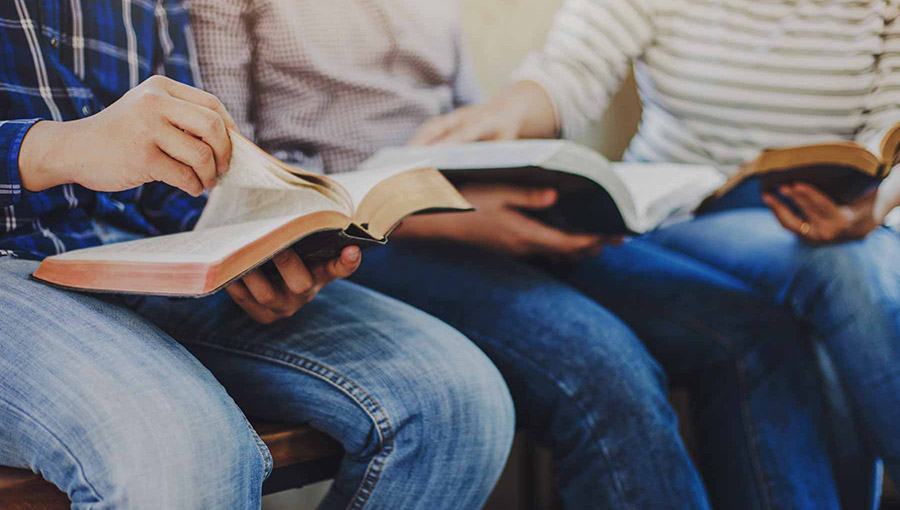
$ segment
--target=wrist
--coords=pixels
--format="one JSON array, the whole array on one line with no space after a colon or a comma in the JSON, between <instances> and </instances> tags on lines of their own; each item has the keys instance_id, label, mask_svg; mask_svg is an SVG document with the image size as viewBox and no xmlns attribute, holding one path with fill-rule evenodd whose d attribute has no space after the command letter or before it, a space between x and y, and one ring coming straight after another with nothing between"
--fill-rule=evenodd
<instances>
[{"instance_id":1,"label":"wrist","mask_svg":"<svg viewBox=\"0 0 900 510\"><path fill-rule=\"evenodd\" d=\"M38 192L52 187L71 182L65 170L67 165L61 164L67 159L60 157L60 148L65 145L64 135L65 131L64 123L51 121L40 121L31 127L23 140L19 155L19 168L20 180L23 188L29 191Z\"/></svg>"},{"instance_id":2,"label":"wrist","mask_svg":"<svg viewBox=\"0 0 900 510\"><path fill-rule=\"evenodd\" d=\"M514 84L508 89L507 93L501 94L498 98L499 107L504 114L514 119L518 127L517 138L554 138L558 136L559 128L555 108L549 95L538 83L530 81L523 81Z\"/></svg>"}]
</instances>

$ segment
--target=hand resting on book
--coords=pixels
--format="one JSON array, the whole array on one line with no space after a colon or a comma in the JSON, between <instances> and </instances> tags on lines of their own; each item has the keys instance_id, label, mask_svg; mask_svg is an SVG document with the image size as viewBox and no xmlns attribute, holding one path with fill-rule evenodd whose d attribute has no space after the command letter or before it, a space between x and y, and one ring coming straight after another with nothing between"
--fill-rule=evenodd
<instances>
[{"instance_id":1,"label":"hand resting on book","mask_svg":"<svg viewBox=\"0 0 900 510\"><path fill-rule=\"evenodd\" d=\"M438 238L474 244L499 252L520 256L532 256L536 255L574 257L595 253L607 242L619 242L621 238L598 235L570 234L550 227L526 215L522 209L540 210L550 208L558 198L556 191L548 188L540 189L488 184L464 186L459 192L476 207L476 211L451 215L439 215L408 218L394 234L399 237Z\"/></svg>"},{"instance_id":2,"label":"hand resting on book","mask_svg":"<svg viewBox=\"0 0 900 510\"><path fill-rule=\"evenodd\" d=\"M796 207L797 213L771 193L763 193L763 200L776 216L783 227L809 242L818 243L830 243L863 238L884 222L886 214L877 214L875 209L877 191L874 189L845 205L838 204L813 186L802 183L779 186L778 191Z\"/></svg>"}]
</instances>

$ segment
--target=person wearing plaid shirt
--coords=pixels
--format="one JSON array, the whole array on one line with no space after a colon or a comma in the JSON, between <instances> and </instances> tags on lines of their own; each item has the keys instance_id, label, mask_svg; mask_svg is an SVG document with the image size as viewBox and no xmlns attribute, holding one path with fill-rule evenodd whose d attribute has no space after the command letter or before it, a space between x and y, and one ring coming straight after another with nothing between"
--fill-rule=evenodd
<instances>
[{"instance_id":1,"label":"person wearing plaid shirt","mask_svg":"<svg viewBox=\"0 0 900 510\"><path fill-rule=\"evenodd\" d=\"M360 249L348 247L333 261L309 267L290 249L273 258L274 276L256 270L212 297L194 300L76 294L51 288L28 279L44 256L119 240L185 230L192 227L218 174L227 170L231 147L227 130L236 124L217 98L196 88L193 42L186 3L181 0L8 0L0 4L0 311L0 465L31 469L59 487L72 500L72 508L186 509L259 508L262 482L272 469L272 457L244 416L311 424L341 441L347 454L322 508L480 508L505 464L514 429L513 407L504 381L485 355L457 331L418 310L345 281L360 263Z\"/></svg>"}]
</instances>

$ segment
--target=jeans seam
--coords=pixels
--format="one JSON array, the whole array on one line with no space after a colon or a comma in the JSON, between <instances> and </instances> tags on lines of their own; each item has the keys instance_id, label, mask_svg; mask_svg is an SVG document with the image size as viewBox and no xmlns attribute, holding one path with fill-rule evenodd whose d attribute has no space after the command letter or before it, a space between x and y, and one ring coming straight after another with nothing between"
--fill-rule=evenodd
<instances>
[{"instance_id":1,"label":"jeans seam","mask_svg":"<svg viewBox=\"0 0 900 510\"><path fill-rule=\"evenodd\" d=\"M274 468L274 462L271 453L268 448L242 412L242 418L246 424L255 442L264 464L264 472L263 481L265 481L271 474Z\"/></svg>"},{"instance_id":2,"label":"jeans seam","mask_svg":"<svg viewBox=\"0 0 900 510\"><path fill-rule=\"evenodd\" d=\"M83 465L66 444L52 431L25 411L4 398L0 398L0 403L4 404L10 409L18 413L29 421L34 423L37 427L43 430L48 434L61 446L65 453L77 467L85 484L90 490L94 498L99 502L103 499L94 485L90 481L87 476Z\"/></svg>"},{"instance_id":3,"label":"jeans seam","mask_svg":"<svg viewBox=\"0 0 900 510\"><path fill-rule=\"evenodd\" d=\"M257 359L289 367L317 378L333 386L349 397L367 414L378 432L380 448L369 463L358 488L347 508L351 510L362 509L371 495L380 477L383 466L387 459L394 449L394 433L391 421L381 404L360 386L339 372L319 362L276 348L223 339L221 344L197 340L181 340L182 343L196 345ZM372 409L366 404L366 400L370 403ZM362 394L361 399L356 393Z\"/></svg>"}]
</instances>

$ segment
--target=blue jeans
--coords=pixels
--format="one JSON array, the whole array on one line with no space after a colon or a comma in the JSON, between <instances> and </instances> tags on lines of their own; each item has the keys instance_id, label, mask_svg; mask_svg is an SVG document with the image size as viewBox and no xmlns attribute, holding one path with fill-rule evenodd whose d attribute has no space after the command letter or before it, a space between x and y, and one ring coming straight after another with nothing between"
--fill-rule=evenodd
<instances>
[{"instance_id":1,"label":"blue jeans","mask_svg":"<svg viewBox=\"0 0 900 510\"><path fill-rule=\"evenodd\" d=\"M698 457L712 501L717 508L741 509L838 509L841 504L829 438L828 415L821 388L814 350L805 340L809 330L786 311L770 305L737 278L640 237L560 272L559 277L609 308L629 324L671 374L691 390L698 443Z\"/></svg>"},{"instance_id":2,"label":"blue jeans","mask_svg":"<svg viewBox=\"0 0 900 510\"><path fill-rule=\"evenodd\" d=\"M37 471L68 494L74 509L156 509L259 508L262 482L272 467L271 456L244 417L312 424L340 441L347 452L323 509L368 508L473 509L481 507L505 464L514 429L513 405L498 371L472 343L446 325L406 305L343 281L333 284L293 317L266 327L253 322L222 293L200 300L102 298L56 290L26 279L37 263L0 257L0 308L4 315L0 341L0 464Z\"/></svg>"},{"instance_id":3,"label":"blue jeans","mask_svg":"<svg viewBox=\"0 0 900 510\"><path fill-rule=\"evenodd\" d=\"M668 252L687 257L712 269L733 276L771 306L785 310L810 327L811 334L828 356L847 399L850 411L864 439L863 446L874 455L884 460L887 469L894 479L900 479L900 373L897 367L900 362L900 235L886 228L877 229L864 240L825 246L813 246L800 241L780 226L769 211L760 207L715 213L663 229L646 237L646 241ZM611 252L613 258L629 258L628 254ZM851 436L837 441L854 441Z\"/></svg>"},{"instance_id":4,"label":"blue jeans","mask_svg":"<svg viewBox=\"0 0 900 510\"><path fill-rule=\"evenodd\" d=\"M519 260L458 244L398 242L366 252L366 261L353 278L357 282L408 302L450 323L476 342L499 368L512 392L520 425L527 427L552 446L560 495L567 508L709 508L706 491L680 439L675 416L667 401L667 381L662 368L629 328L590 297L544 271ZM671 260L697 293L685 292L661 308L649 304L629 303L637 311L665 318L667 335L654 336L651 350L671 374L691 378L703 392L700 413L704 466L719 470L710 491L718 508L766 508L774 492L784 508L827 508L836 498L830 479L830 462L820 425L822 408L814 367L807 347L788 340L800 334L792 317L767 307L729 278L686 260ZM718 298L734 315L715 314L684 324L680 317L711 309L701 292L730 286L731 290ZM797 472L798 455L809 461L810 472ZM782 357L797 359L793 366L767 362ZM651 282L652 288L669 282Z\"/></svg>"}]
</instances>

